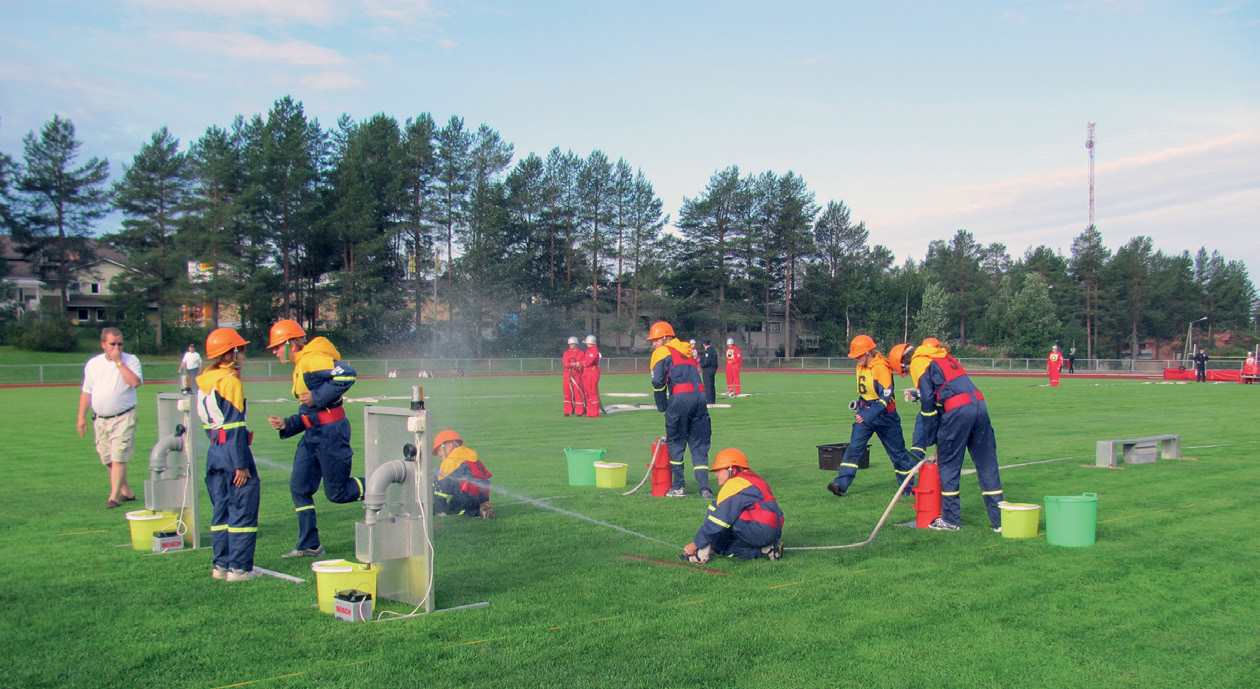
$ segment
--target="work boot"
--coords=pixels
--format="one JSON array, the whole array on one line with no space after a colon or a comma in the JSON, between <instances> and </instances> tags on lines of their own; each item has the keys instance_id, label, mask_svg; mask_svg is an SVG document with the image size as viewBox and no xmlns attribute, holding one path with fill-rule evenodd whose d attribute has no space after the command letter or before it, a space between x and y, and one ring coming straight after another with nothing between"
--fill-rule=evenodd
<instances>
[{"instance_id":1,"label":"work boot","mask_svg":"<svg viewBox=\"0 0 1260 689\"><path fill-rule=\"evenodd\" d=\"M480 505L478 516L483 519L496 519L496 515L489 502L487 501Z\"/></svg>"},{"instance_id":2,"label":"work boot","mask_svg":"<svg viewBox=\"0 0 1260 689\"><path fill-rule=\"evenodd\" d=\"M837 484L833 483L829 483L826 488L837 497L845 497L845 491L840 488Z\"/></svg>"},{"instance_id":3,"label":"work boot","mask_svg":"<svg viewBox=\"0 0 1260 689\"><path fill-rule=\"evenodd\" d=\"M316 557L324 555L326 551L322 545L316 548L306 549L296 549L280 556L286 558L301 557Z\"/></svg>"},{"instance_id":4,"label":"work boot","mask_svg":"<svg viewBox=\"0 0 1260 689\"><path fill-rule=\"evenodd\" d=\"M714 496L713 492L708 487L700 489L700 497L706 500L713 500Z\"/></svg>"},{"instance_id":5,"label":"work boot","mask_svg":"<svg viewBox=\"0 0 1260 689\"><path fill-rule=\"evenodd\" d=\"M680 498L686 496L685 487L678 487L676 488L671 488L665 493L665 497L675 497Z\"/></svg>"},{"instance_id":6,"label":"work boot","mask_svg":"<svg viewBox=\"0 0 1260 689\"><path fill-rule=\"evenodd\" d=\"M234 582L245 581L265 576L260 572L253 569L246 571L239 569L231 569L227 574L226 580L229 582Z\"/></svg>"},{"instance_id":7,"label":"work boot","mask_svg":"<svg viewBox=\"0 0 1260 689\"><path fill-rule=\"evenodd\" d=\"M229 571L226 567L216 565L212 567L212 578L218 580L227 580Z\"/></svg>"},{"instance_id":8,"label":"work boot","mask_svg":"<svg viewBox=\"0 0 1260 689\"><path fill-rule=\"evenodd\" d=\"M781 559L783 547L781 539L769 545L762 548L761 551L770 560L776 560Z\"/></svg>"},{"instance_id":9,"label":"work boot","mask_svg":"<svg viewBox=\"0 0 1260 689\"><path fill-rule=\"evenodd\" d=\"M958 531L962 528L959 525L953 524L946 521L942 517L938 517L928 525L930 529L940 531Z\"/></svg>"}]
</instances>

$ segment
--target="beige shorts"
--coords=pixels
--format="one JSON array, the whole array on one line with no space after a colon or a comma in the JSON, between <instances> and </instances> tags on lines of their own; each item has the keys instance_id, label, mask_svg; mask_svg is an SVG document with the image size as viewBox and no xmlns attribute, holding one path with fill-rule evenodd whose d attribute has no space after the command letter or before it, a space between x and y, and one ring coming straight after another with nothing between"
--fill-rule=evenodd
<instances>
[{"instance_id":1,"label":"beige shorts","mask_svg":"<svg viewBox=\"0 0 1260 689\"><path fill-rule=\"evenodd\" d=\"M134 452L137 417L135 408L128 412L108 419L98 418L94 420L94 433L96 449L103 464L108 466L112 463L126 463L132 459Z\"/></svg>"}]
</instances>

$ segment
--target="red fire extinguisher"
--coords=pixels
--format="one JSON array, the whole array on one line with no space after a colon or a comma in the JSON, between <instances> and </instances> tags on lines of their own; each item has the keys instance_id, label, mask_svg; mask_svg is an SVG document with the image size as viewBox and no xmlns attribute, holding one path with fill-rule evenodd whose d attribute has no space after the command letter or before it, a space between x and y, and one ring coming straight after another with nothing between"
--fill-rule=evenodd
<instances>
[{"instance_id":1,"label":"red fire extinguisher","mask_svg":"<svg viewBox=\"0 0 1260 689\"><path fill-rule=\"evenodd\" d=\"M941 515L941 489L938 465L934 462L927 462L920 467L917 486L913 489L915 494L914 505L916 512L916 527L921 528L929 528L929 524Z\"/></svg>"},{"instance_id":2,"label":"red fire extinguisher","mask_svg":"<svg viewBox=\"0 0 1260 689\"><path fill-rule=\"evenodd\" d=\"M652 444L651 476L652 484L651 494L655 497L663 497L672 485L672 473L669 462L669 452L665 437L661 437Z\"/></svg>"}]
</instances>

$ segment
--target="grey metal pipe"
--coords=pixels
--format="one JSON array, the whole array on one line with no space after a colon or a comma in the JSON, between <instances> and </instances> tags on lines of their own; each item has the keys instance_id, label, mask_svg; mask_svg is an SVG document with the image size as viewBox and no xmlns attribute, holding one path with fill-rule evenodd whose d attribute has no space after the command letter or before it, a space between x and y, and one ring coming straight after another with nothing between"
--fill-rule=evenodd
<instances>
[{"instance_id":1,"label":"grey metal pipe","mask_svg":"<svg viewBox=\"0 0 1260 689\"><path fill-rule=\"evenodd\" d=\"M407 462L400 459L391 461L381 465L367 478L364 495L365 517L365 524L375 524L377 513L386 506L387 499L386 493L389 486L396 483L403 483L414 474L414 462Z\"/></svg>"},{"instance_id":2,"label":"grey metal pipe","mask_svg":"<svg viewBox=\"0 0 1260 689\"><path fill-rule=\"evenodd\" d=\"M156 480L160 478L160 474L166 471L170 466L167 456L168 452L182 452L184 448L184 440L181 434L167 436L161 439L153 448L150 455L150 465L151 479Z\"/></svg>"}]
</instances>

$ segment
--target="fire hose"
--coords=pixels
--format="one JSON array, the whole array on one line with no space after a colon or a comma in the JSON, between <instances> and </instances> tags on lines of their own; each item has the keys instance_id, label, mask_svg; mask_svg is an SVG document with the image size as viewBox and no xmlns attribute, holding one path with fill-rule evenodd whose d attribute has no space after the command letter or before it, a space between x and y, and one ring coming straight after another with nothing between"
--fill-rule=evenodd
<instances>
[{"instance_id":1,"label":"fire hose","mask_svg":"<svg viewBox=\"0 0 1260 689\"><path fill-rule=\"evenodd\" d=\"M886 521L894 507L902 496L905 489L913 478L918 474L919 468L929 461L925 458L915 465L900 485L896 493L868 538L861 542L843 545L829 546L815 546L785 547L784 550L825 550L862 547L872 542Z\"/></svg>"}]
</instances>

